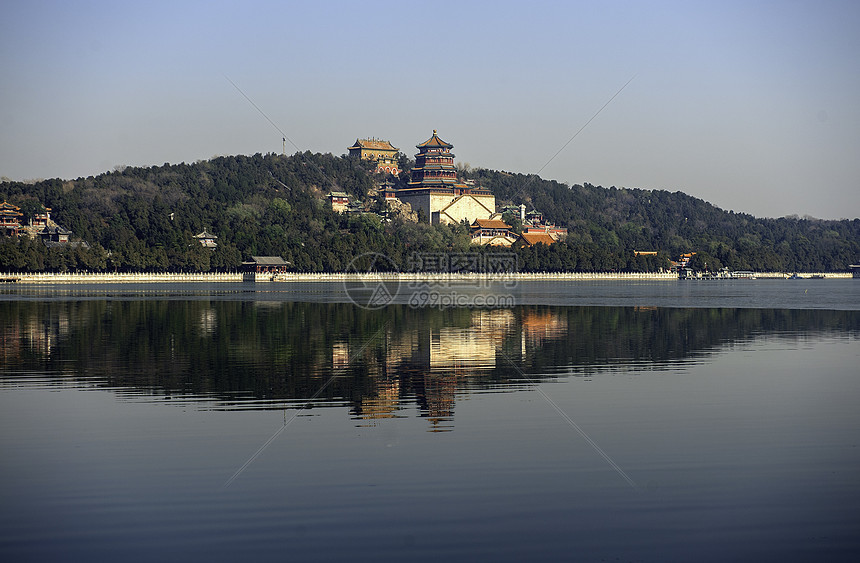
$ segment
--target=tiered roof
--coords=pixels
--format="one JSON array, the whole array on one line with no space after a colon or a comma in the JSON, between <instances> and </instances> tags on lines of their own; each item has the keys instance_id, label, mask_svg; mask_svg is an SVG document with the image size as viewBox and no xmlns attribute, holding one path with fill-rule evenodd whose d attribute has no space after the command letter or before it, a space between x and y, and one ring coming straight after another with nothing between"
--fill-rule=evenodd
<instances>
[{"instance_id":1,"label":"tiered roof","mask_svg":"<svg viewBox=\"0 0 860 563\"><path fill-rule=\"evenodd\" d=\"M2 204L0 204L0 214L7 216L14 216L16 217L24 215L20 211L20 207L14 205L4 200Z\"/></svg>"},{"instance_id":2,"label":"tiered roof","mask_svg":"<svg viewBox=\"0 0 860 563\"><path fill-rule=\"evenodd\" d=\"M3 233L7 234L17 235L21 226L20 221L23 215L20 211L20 208L5 201L0 206L0 225L3 229Z\"/></svg>"},{"instance_id":3,"label":"tiered roof","mask_svg":"<svg viewBox=\"0 0 860 563\"><path fill-rule=\"evenodd\" d=\"M415 146L419 149L438 148L445 148L449 149L453 148L453 145L442 140L437 134L437 130L434 129L431 137L427 141Z\"/></svg>"},{"instance_id":4,"label":"tiered roof","mask_svg":"<svg viewBox=\"0 0 860 563\"><path fill-rule=\"evenodd\" d=\"M450 151L453 145L442 140L434 129L433 134L427 141L415 146L419 149L419 153L415 155L416 161L411 173L411 180L408 184L409 188L435 188L444 187L445 189L456 188L463 190L468 189L467 186L458 182L456 170L453 163L454 156Z\"/></svg>"}]
</instances>

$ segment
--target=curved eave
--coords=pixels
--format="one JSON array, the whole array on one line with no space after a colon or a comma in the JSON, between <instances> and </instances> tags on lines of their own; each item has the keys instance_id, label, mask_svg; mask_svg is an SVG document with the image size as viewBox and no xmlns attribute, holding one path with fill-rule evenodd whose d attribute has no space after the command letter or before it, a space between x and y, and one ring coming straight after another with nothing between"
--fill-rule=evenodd
<instances>
[{"instance_id":1,"label":"curved eave","mask_svg":"<svg viewBox=\"0 0 860 563\"><path fill-rule=\"evenodd\" d=\"M416 146L417 149L426 148L453 148L453 145L442 140L437 134L434 128L433 134L428 140Z\"/></svg>"}]
</instances>

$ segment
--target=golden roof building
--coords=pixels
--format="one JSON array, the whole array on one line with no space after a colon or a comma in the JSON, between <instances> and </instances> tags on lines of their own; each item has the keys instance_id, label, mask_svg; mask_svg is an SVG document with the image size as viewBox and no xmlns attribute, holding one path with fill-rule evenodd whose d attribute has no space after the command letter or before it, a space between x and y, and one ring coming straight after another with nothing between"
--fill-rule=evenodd
<instances>
[{"instance_id":1,"label":"golden roof building","mask_svg":"<svg viewBox=\"0 0 860 563\"><path fill-rule=\"evenodd\" d=\"M0 206L0 232L8 236L17 236L21 227L21 219L23 215L21 212L19 207L5 201Z\"/></svg>"},{"instance_id":2,"label":"golden roof building","mask_svg":"<svg viewBox=\"0 0 860 563\"><path fill-rule=\"evenodd\" d=\"M512 232L511 227L502 220L494 219L477 219L471 226L471 240L472 244L511 247L519 236Z\"/></svg>"},{"instance_id":3,"label":"golden roof building","mask_svg":"<svg viewBox=\"0 0 860 563\"><path fill-rule=\"evenodd\" d=\"M373 139L357 139L354 145L348 147L349 156L357 156L363 159L376 161L377 165L377 172L388 173L396 175L400 173L398 166L398 161L397 157L399 149L395 147L388 141Z\"/></svg>"},{"instance_id":4,"label":"golden roof building","mask_svg":"<svg viewBox=\"0 0 860 563\"><path fill-rule=\"evenodd\" d=\"M538 233L522 233L519 238L514 244L515 248L520 248L524 246L533 246L537 244L543 244L547 246L554 244L557 240L547 233L540 232Z\"/></svg>"}]
</instances>

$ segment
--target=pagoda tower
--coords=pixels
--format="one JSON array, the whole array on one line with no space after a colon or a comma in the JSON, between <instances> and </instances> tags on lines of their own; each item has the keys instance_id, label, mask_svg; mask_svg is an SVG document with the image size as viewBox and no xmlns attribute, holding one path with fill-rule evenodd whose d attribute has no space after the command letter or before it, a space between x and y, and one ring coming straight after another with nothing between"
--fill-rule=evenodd
<instances>
[{"instance_id":1,"label":"pagoda tower","mask_svg":"<svg viewBox=\"0 0 860 563\"><path fill-rule=\"evenodd\" d=\"M408 188L460 187L465 189L465 185L458 184L456 170L454 166L454 154L450 152L454 145L441 140L434 129L431 138L415 147L420 151L415 156L416 161L411 173L411 180L408 184Z\"/></svg>"},{"instance_id":2,"label":"pagoda tower","mask_svg":"<svg viewBox=\"0 0 860 563\"><path fill-rule=\"evenodd\" d=\"M488 219L495 214L495 198L489 190L470 184L458 181L454 162L453 145L440 139L435 129L430 139L416 146L419 151L415 156L416 161L411 173L411 179L403 189L386 188L385 197L388 202L395 199L404 204L409 204L412 210L419 213L419 217L423 216L425 221L435 224L441 223L456 224L464 221L470 224L478 219Z\"/></svg>"},{"instance_id":3,"label":"pagoda tower","mask_svg":"<svg viewBox=\"0 0 860 563\"><path fill-rule=\"evenodd\" d=\"M21 225L22 214L19 207L7 202L4 200L0 207L0 233L9 236L18 236Z\"/></svg>"}]
</instances>

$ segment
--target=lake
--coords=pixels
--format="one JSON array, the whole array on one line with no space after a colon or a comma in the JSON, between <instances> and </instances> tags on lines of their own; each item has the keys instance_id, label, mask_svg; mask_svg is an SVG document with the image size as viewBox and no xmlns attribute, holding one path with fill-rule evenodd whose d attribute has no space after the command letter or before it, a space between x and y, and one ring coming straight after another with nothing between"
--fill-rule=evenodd
<instances>
[{"instance_id":1,"label":"lake","mask_svg":"<svg viewBox=\"0 0 860 563\"><path fill-rule=\"evenodd\" d=\"M10 284L0 288L0 558L4 561L152 560L441 561L856 561L860 552L860 279L597 282L502 282L491 284L388 285L384 302L372 299L379 288L346 283L272 283L61 285Z\"/></svg>"}]
</instances>

